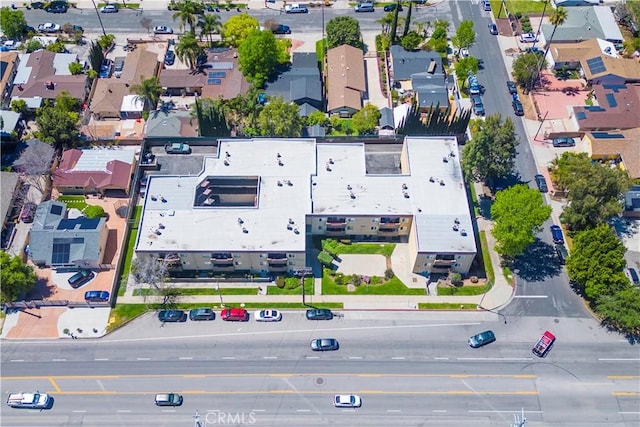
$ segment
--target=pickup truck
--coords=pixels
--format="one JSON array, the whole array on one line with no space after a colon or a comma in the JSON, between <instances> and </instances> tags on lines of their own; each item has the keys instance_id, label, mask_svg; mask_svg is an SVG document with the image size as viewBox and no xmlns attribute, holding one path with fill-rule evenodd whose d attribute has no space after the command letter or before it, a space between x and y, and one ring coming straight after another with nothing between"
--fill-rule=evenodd
<instances>
[{"instance_id":1,"label":"pickup truck","mask_svg":"<svg viewBox=\"0 0 640 427\"><path fill-rule=\"evenodd\" d=\"M554 343L556 339L554 335L550 331L545 331L537 342L532 350L533 354L539 357L545 357L551 347Z\"/></svg>"},{"instance_id":2,"label":"pickup truck","mask_svg":"<svg viewBox=\"0 0 640 427\"><path fill-rule=\"evenodd\" d=\"M53 33L58 32L62 29L61 28L59 24L51 23L46 23L42 24L39 24L37 28L39 32L49 33Z\"/></svg>"},{"instance_id":3,"label":"pickup truck","mask_svg":"<svg viewBox=\"0 0 640 427\"><path fill-rule=\"evenodd\" d=\"M164 146L166 154L189 154L191 153L191 149L189 145L184 143L169 143Z\"/></svg>"},{"instance_id":4,"label":"pickup truck","mask_svg":"<svg viewBox=\"0 0 640 427\"><path fill-rule=\"evenodd\" d=\"M51 401L51 397L47 394L41 393L38 391L34 392L28 393L10 393L7 400L7 405L11 407L18 408L28 408L43 409L48 408Z\"/></svg>"}]
</instances>

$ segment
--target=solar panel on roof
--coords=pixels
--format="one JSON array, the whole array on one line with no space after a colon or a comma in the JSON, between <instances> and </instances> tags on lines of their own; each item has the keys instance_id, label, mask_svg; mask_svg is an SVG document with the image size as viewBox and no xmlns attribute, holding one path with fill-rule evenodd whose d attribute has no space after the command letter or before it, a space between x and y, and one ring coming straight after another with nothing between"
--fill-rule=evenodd
<instances>
[{"instance_id":1,"label":"solar panel on roof","mask_svg":"<svg viewBox=\"0 0 640 427\"><path fill-rule=\"evenodd\" d=\"M585 113L583 112L577 112L576 114L576 118L579 120L585 120L587 118Z\"/></svg>"},{"instance_id":2,"label":"solar panel on roof","mask_svg":"<svg viewBox=\"0 0 640 427\"><path fill-rule=\"evenodd\" d=\"M222 78L226 77L226 72L224 71L217 71L213 72L209 72L208 74L208 78L210 79L215 78Z\"/></svg>"},{"instance_id":3,"label":"solar panel on roof","mask_svg":"<svg viewBox=\"0 0 640 427\"><path fill-rule=\"evenodd\" d=\"M605 132L591 132L592 136L597 139L620 139L624 138L624 135L620 134L612 134Z\"/></svg>"},{"instance_id":4,"label":"solar panel on roof","mask_svg":"<svg viewBox=\"0 0 640 427\"><path fill-rule=\"evenodd\" d=\"M585 110L592 112L602 112L606 111L606 110L599 106L584 106Z\"/></svg>"},{"instance_id":5,"label":"solar panel on roof","mask_svg":"<svg viewBox=\"0 0 640 427\"><path fill-rule=\"evenodd\" d=\"M607 93L605 96L608 103L611 108L617 107L617 102L613 93Z\"/></svg>"},{"instance_id":6,"label":"solar panel on roof","mask_svg":"<svg viewBox=\"0 0 640 427\"><path fill-rule=\"evenodd\" d=\"M209 64L211 65L210 68L216 70L231 70L235 67L234 66L233 62L210 62Z\"/></svg>"},{"instance_id":7,"label":"solar panel on roof","mask_svg":"<svg viewBox=\"0 0 640 427\"><path fill-rule=\"evenodd\" d=\"M62 206L58 205L51 205L50 212L51 214L56 215L61 215L62 213Z\"/></svg>"},{"instance_id":8,"label":"solar panel on roof","mask_svg":"<svg viewBox=\"0 0 640 427\"><path fill-rule=\"evenodd\" d=\"M602 73L602 72L606 71L606 67L601 57L594 57L596 58L587 59L587 64L591 73L594 74Z\"/></svg>"},{"instance_id":9,"label":"solar panel on roof","mask_svg":"<svg viewBox=\"0 0 640 427\"><path fill-rule=\"evenodd\" d=\"M617 93L620 90L626 89L626 85L624 84L604 84L603 87L604 89L608 89L612 90Z\"/></svg>"},{"instance_id":10,"label":"solar panel on roof","mask_svg":"<svg viewBox=\"0 0 640 427\"><path fill-rule=\"evenodd\" d=\"M209 79L207 81L208 86L209 85L221 85L222 81L221 79L213 78Z\"/></svg>"}]
</instances>

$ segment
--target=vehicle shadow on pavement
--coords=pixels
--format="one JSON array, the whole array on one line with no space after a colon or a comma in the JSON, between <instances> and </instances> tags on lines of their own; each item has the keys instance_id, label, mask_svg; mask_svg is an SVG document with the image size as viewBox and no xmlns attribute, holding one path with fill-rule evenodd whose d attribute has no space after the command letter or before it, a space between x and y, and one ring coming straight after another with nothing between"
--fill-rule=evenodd
<instances>
[{"instance_id":1,"label":"vehicle shadow on pavement","mask_svg":"<svg viewBox=\"0 0 640 427\"><path fill-rule=\"evenodd\" d=\"M553 247L537 238L536 241L528 247L524 254L515 259L511 270L518 269L520 277L527 281L540 281L558 275L561 271L561 266L556 255Z\"/></svg>"}]
</instances>

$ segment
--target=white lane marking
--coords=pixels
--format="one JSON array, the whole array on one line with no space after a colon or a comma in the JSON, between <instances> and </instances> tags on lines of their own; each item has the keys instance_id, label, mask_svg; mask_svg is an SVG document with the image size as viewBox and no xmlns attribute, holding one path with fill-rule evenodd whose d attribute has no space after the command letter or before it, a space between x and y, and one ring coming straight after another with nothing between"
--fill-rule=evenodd
<instances>
[{"instance_id":1,"label":"white lane marking","mask_svg":"<svg viewBox=\"0 0 640 427\"><path fill-rule=\"evenodd\" d=\"M599 358L596 360L601 361L640 361L640 358Z\"/></svg>"},{"instance_id":2,"label":"white lane marking","mask_svg":"<svg viewBox=\"0 0 640 427\"><path fill-rule=\"evenodd\" d=\"M546 295L516 295L512 298L528 299L526 298L533 299L545 299L549 297Z\"/></svg>"},{"instance_id":3,"label":"white lane marking","mask_svg":"<svg viewBox=\"0 0 640 427\"><path fill-rule=\"evenodd\" d=\"M436 357L433 359L438 360L449 360L449 358L447 357Z\"/></svg>"},{"instance_id":4,"label":"white lane marking","mask_svg":"<svg viewBox=\"0 0 640 427\"><path fill-rule=\"evenodd\" d=\"M85 413L88 411L84 410L72 410L73 413Z\"/></svg>"},{"instance_id":5,"label":"white lane marking","mask_svg":"<svg viewBox=\"0 0 640 427\"><path fill-rule=\"evenodd\" d=\"M169 413L176 412L176 410L174 409L163 409L162 412Z\"/></svg>"},{"instance_id":6,"label":"white lane marking","mask_svg":"<svg viewBox=\"0 0 640 427\"><path fill-rule=\"evenodd\" d=\"M263 356L263 359L276 359L279 357L275 356Z\"/></svg>"},{"instance_id":7,"label":"white lane marking","mask_svg":"<svg viewBox=\"0 0 640 427\"><path fill-rule=\"evenodd\" d=\"M24 362L24 359L11 359L10 362Z\"/></svg>"},{"instance_id":8,"label":"white lane marking","mask_svg":"<svg viewBox=\"0 0 640 427\"><path fill-rule=\"evenodd\" d=\"M405 360L405 357L392 357L392 360Z\"/></svg>"},{"instance_id":9,"label":"white lane marking","mask_svg":"<svg viewBox=\"0 0 640 427\"><path fill-rule=\"evenodd\" d=\"M118 413L129 413L132 411L130 410L117 410Z\"/></svg>"},{"instance_id":10,"label":"white lane marking","mask_svg":"<svg viewBox=\"0 0 640 427\"><path fill-rule=\"evenodd\" d=\"M55 362L62 361L66 361L66 359L64 358L55 358L51 360Z\"/></svg>"},{"instance_id":11,"label":"white lane marking","mask_svg":"<svg viewBox=\"0 0 640 427\"><path fill-rule=\"evenodd\" d=\"M110 359L106 358L95 358L94 361L107 361Z\"/></svg>"},{"instance_id":12,"label":"white lane marking","mask_svg":"<svg viewBox=\"0 0 640 427\"><path fill-rule=\"evenodd\" d=\"M140 357L135 360L140 361L147 361L151 359L147 357L146 357Z\"/></svg>"},{"instance_id":13,"label":"white lane marking","mask_svg":"<svg viewBox=\"0 0 640 427\"><path fill-rule=\"evenodd\" d=\"M262 409L252 409L252 412L266 412L266 410Z\"/></svg>"},{"instance_id":14,"label":"white lane marking","mask_svg":"<svg viewBox=\"0 0 640 427\"><path fill-rule=\"evenodd\" d=\"M445 413L448 411L446 410L432 410L433 413Z\"/></svg>"},{"instance_id":15,"label":"white lane marking","mask_svg":"<svg viewBox=\"0 0 640 427\"><path fill-rule=\"evenodd\" d=\"M232 360L236 358L232 356L223 356L222 359L228 360Z\"/></svg>"},{"instance_id":16,"label":"white lane marking","mask_svg":"<svg viewBox=\"0 0 640 427\"><path fill-rule=\"evenodd\" d=\"M96 381L98 385L102 391L106 391L106 389L100 379L96 379Z\"/></svg>"},{"instance_id":17,"label":"white lane marking","mask_svg":"<svg viewBox=\"0 0 640 427\"><path fill-rule=\"evenodd\" d=\"M401 411L402 410L389 409L387 410L386 411L386 412L391 413L400 413Z\"/></svg>"},{"instance_id":18,"label":"white lane marking","mask_svg":"<svg viewBox=\"0 0 640 427\"><path fill-rule=\"evenodd\" d=\"M472 413L498 413L515 414L519 414L523 411L513 410L507 410L503 411L497 410L470 410L467 412ZM540 411L535 411L527 410L529 411L524 411L524 413L537 414L541 414L544 412Z\"/></svg>"},{"instance_id":19,"label":"white lane marking","mask_svg":"<svg viewBox=\"0 0 640 427\"><path fill-rule=\"evenodd\" d=\"M491 357L483 358L478 358L469 357L465 358L457 358L457 360L462 360L475 361L479 360L494 361L529 361L534 359L532 358L507 358L509 357L501 358L496 357L492 358Z\"/></svg>"},{"instance_id":20,"label":"white lane marking","mask_svg":"<svg viewBox=\"0 0 640 427\"><path fill-rule=\"evenodd\" d=\"M617 413L622 414L640 414L640 412L638 411L620 411Z\"/></svg>"},{"instance_id":21,"label":"white lane marking","mask_svg":"<svg viewBox=\"0 0 640 427\"><path fill-rule=\"evenodd\" d=\"M296 412L310 412L310 410L308 409L297 409Z\"/></svg>"},{"instance_id":22,"label":"white lane marking","mask_svg":"<svg viewBox=\"0 0 640 427\"><path fill-rule=\"evenodd\" d=\"M363 359L363 357L359 356L349 356L348 359L354 359L356 360Z\"/></svg>"},{"instance_id":23,"label":"white lane marking","mask_svg":"<svg viewBox=\"0 0 640 427\"><path fill-rule=\"evenodd\" d=\"M179 357L179 360L191 360L194 358L192 357Z\"/></svg>"}]
</instances>

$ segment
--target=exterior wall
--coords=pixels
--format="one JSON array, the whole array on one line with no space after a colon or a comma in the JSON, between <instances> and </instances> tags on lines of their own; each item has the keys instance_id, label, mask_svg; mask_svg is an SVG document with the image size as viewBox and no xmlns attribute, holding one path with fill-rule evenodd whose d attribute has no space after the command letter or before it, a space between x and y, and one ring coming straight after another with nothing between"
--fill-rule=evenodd
<instances>
[{"instance_id":1,"label":"exterior wall","mask_svg":"<svg viewBox=\"0 0 640 427\"><path fill-rule=\"evenodd\" d=\"M443 254L424 252L418 252L416 255L413 272L418 273L426 272L433 273L447 273L450 271L459 273L463 275L467 274L475 257L475 254L454 253ZM447 259L443 259L443 257L450 257L454 258L450 261Z\"/></svg>"},{"instance_id":2,"label":"exterior wall","mask_svg":"<svg viewBox=\"0 0 640 427\"><path fill-rule=\"evenodd\" d=\"M329 216L307 216L307 227L309 232L313 235L319 235L341 237L354 236L359 237L372 236L383 238L402 236L408 236L411 228L412 220L412 216L358 216L333 215Z\"/></svg>"},{"instance_id":3,"label":"exterior wall","mask_svg":"<svg viewBox=\"0 0 640 427\"><path fill-rule=\"evenodd\" d=\"M10 106L11 96L13 85L13 83L18 67L20 61L18 56L16 56L15 60L7 63L8 69L4 71L7 75L6 83L3 89L3 93L0 96L2 96L0 105L2 109L8 109Z\"/></svg>"}]
</instances>

